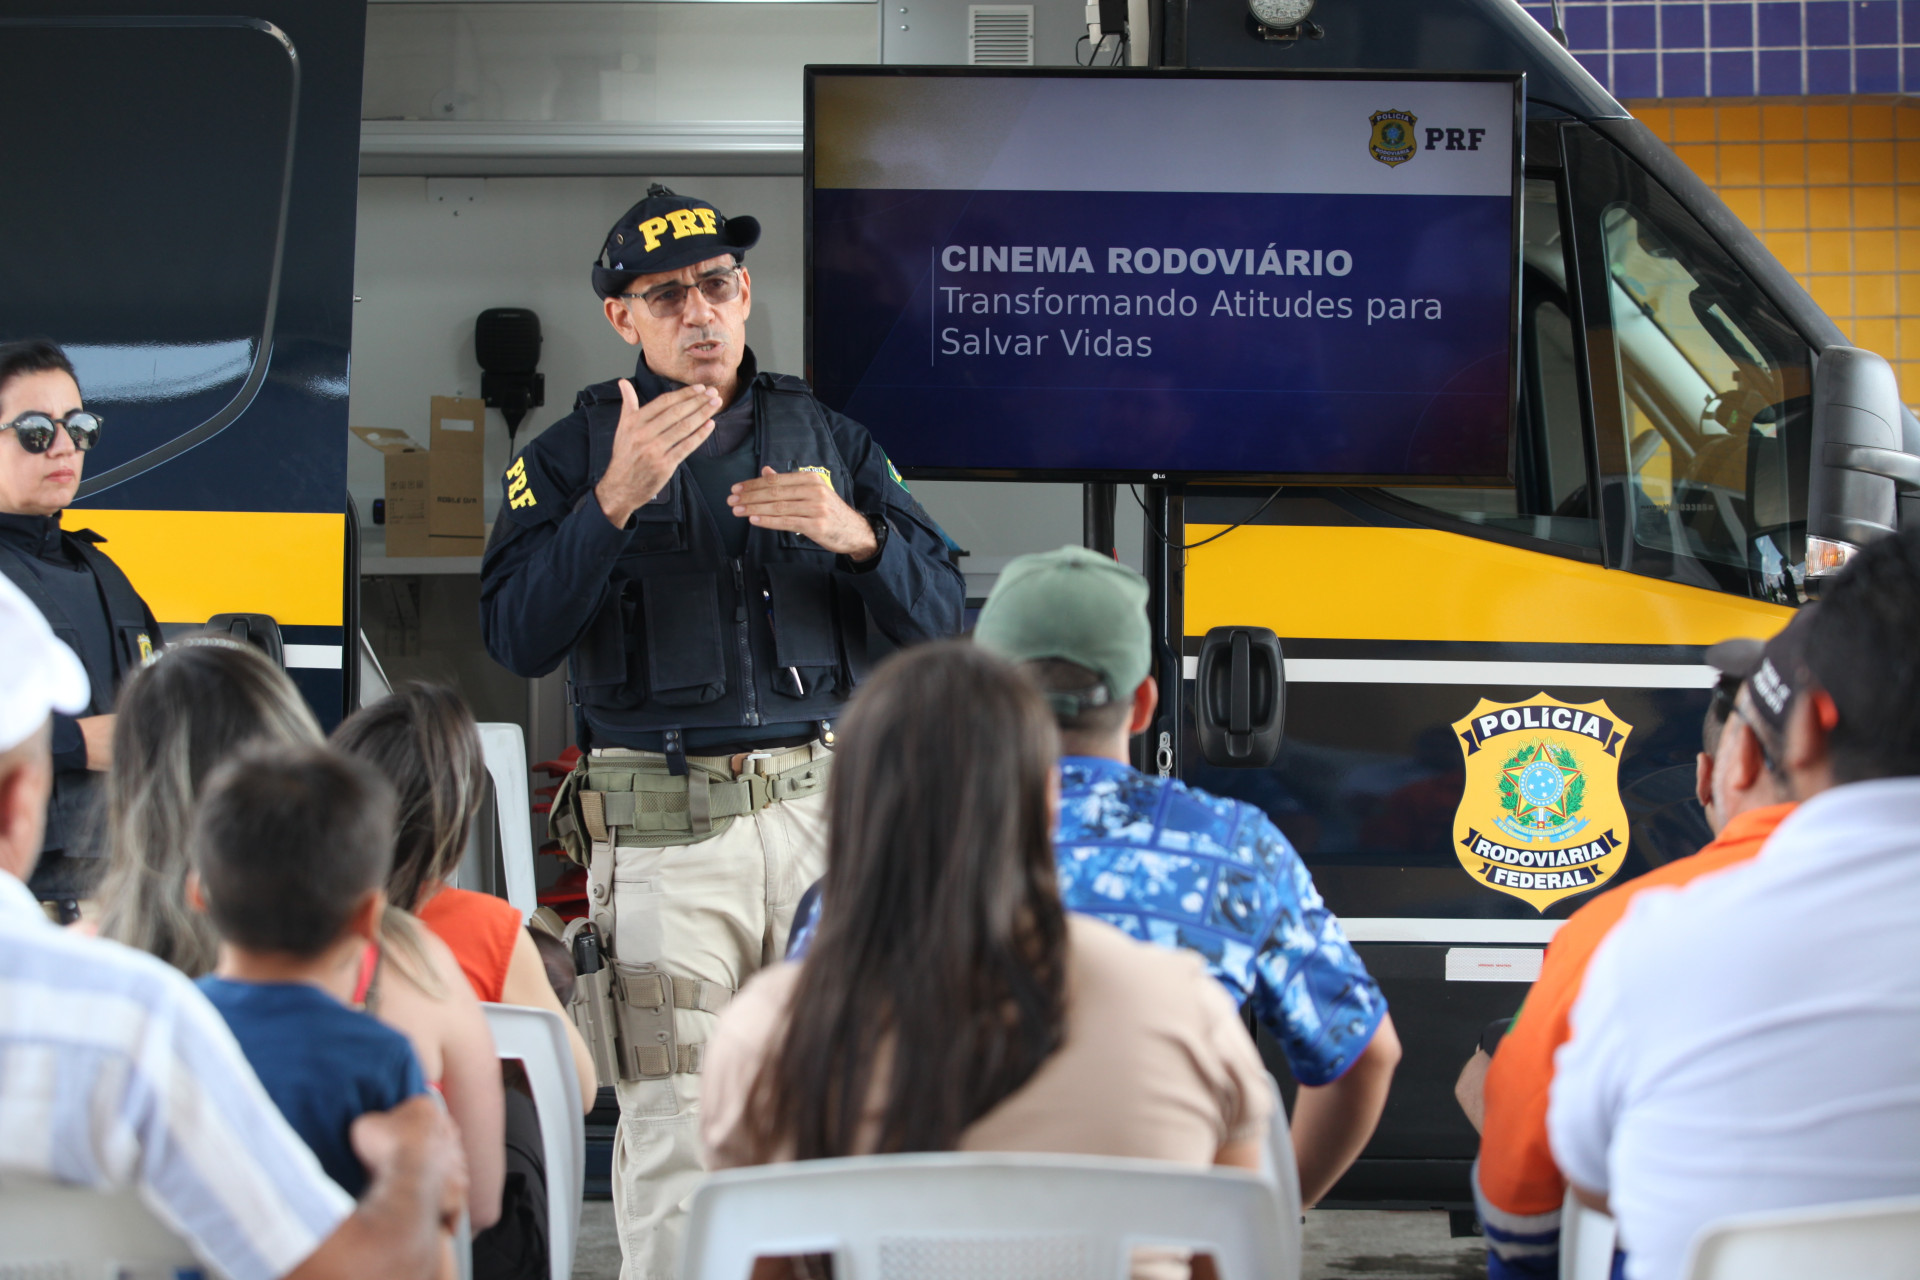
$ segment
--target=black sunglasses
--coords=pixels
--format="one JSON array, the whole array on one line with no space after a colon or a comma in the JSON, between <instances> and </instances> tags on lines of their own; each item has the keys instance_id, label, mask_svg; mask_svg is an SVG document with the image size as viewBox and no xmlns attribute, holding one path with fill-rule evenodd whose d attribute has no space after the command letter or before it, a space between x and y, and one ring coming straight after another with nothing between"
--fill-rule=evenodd
<instances>
[{"instance_id":1,"label":"black sunglasses","mask_svg":"<svg viewBox=\"0 0 1920 1280\"><path fill-rule=\"evenodd\" d=\"M0 427L0 431L13 430L21 447L30 454L43 454L52 446L57 428L65 427L76 449L83 452L91 450L97 441L103 420L99 415L82 410L71 412L59 420L41 412L29 412Z\"/></svg>"}]
</instances>

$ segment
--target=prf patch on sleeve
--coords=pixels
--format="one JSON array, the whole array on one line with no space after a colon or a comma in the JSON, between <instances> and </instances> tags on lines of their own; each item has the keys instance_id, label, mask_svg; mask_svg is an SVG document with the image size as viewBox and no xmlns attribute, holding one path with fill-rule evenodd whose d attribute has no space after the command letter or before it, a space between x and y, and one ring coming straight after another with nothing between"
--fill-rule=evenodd
<instances>
[{"instance_id":1,"label":"prf patch on sleeve","mask_svg":"<svg viewBox=\"0 0 1920 1280\"><path fill-rule=\"evenodd\" d=\"M506 498L510 507L515 510L536 507L537 501L528 479L524 455L516 459L504 474L507 481Z\"/></svg>"}]
</instances>

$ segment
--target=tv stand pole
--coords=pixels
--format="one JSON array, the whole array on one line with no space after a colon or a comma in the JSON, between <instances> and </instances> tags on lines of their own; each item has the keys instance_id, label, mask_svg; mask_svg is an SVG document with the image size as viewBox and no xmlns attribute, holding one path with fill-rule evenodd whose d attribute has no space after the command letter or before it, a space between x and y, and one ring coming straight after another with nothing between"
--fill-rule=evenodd
<instances>
[{"instance_id":1,"label":"tv stand pole","mask_svg":"<svg viewBox=\"0 0 1920 1280\"><path fill-rule=\"evenodd\" d=\"M1105 556L1112 557L1116 554L1115 520L1116 516L1117 486L1110 482L1092 482L1083 485L1083 546Z\"/></svg>"}]
</instances>

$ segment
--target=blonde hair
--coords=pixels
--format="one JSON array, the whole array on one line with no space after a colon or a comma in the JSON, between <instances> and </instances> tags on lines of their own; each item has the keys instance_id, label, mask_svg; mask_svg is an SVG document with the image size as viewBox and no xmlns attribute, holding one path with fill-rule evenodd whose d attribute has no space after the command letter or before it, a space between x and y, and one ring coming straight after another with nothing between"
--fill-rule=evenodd
<instances>
[{"instance_id":1,"label":"blonde hair","mask_svg":"<svg viewBox=\"0 0 1920 1280\"><path fill-rule=\"evenodd\" d=\"M117 702L111 765L106 781L108 865L100 891L100 935L153 954L194 978L213 969L219 938L209 919L186 904L187 844L194 803L209 772L229 757L251 744L322 746L324 739L311 710L287 676L257 649L220 637L206 636L179 641L126 683Z\"/></svg>"}]
</instances>

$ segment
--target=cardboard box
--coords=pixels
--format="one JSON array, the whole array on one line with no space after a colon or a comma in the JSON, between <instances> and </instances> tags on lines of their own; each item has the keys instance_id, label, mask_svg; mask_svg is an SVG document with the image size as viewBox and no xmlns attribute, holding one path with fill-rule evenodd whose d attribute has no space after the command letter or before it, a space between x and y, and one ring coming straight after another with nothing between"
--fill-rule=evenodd
<instances>
[{"instance_id":1,"label":"cardboard box","mask_svg":"<svg viewBox=\"0 0 1920 1280\"><path fill-rule=\"evenodd\" d=\"M479 555L484 545L483 494L485 405L479 398L432 397L428 456L427 531L434 543L428 554Z\"/></svg>"},{"instance_id":2,"label":"cardboard box","mask_svg":"<svg viewBox=\"0 0 1920 1280\"><path fill-rule=\"evenodd\" d=\"M351 432L383 455L384 467L386 552L387 556L421 556L434 554L429 545L428 498L430 479L428 452L403 432L384 428L352 427Z\"/></svg>"},{"instance_id":3,"label":"cardboard box","mask_svg":"<svg viewBox=\"0 0 1920 1280\"><path fill-rule=\"evenodd\" d=\"M483 553L486 533L483 515L485 405L480 399L432 397L429 447L424 448L402 431L384 428L352 427L353 433L384 455L386 554L391 557L422 556L477 556Z\"/></svg>"}]
</instances>

